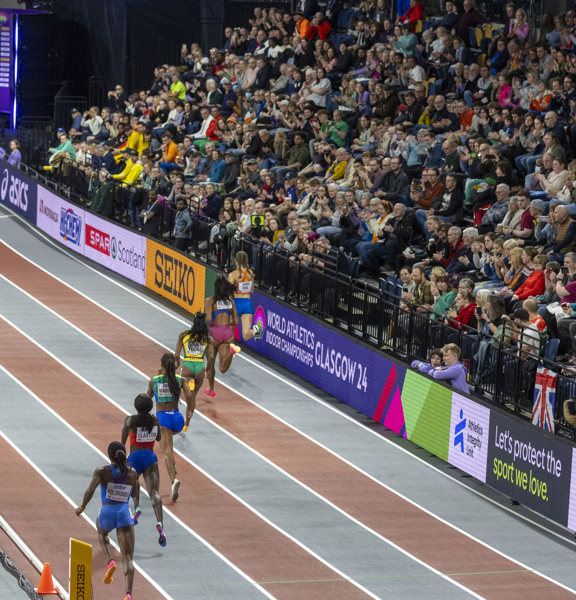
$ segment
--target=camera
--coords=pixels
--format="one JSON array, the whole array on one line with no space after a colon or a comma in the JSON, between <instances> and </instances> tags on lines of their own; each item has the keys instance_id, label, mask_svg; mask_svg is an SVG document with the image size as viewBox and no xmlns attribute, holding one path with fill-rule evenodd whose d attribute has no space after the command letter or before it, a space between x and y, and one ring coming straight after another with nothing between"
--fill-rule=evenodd
<instances>
[{"instance_id":1,"label":"camera","mask_svg":"<svg viewBox=\"0 0 576 600\"><path fill-rule=\"evenodd\" d=\"M264 225L264 216L260 215L252 215L251 218L251 224L252 228L262 228Z\"/></svg>"}]
</instances>

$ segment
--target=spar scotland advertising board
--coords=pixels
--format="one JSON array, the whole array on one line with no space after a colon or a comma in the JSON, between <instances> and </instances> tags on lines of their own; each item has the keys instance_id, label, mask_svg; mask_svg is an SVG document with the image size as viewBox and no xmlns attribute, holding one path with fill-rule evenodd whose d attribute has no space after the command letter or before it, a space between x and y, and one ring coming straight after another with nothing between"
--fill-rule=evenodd
<instances>
[{"instance_id":1,"label":"spar scotland advertising board","mask_svg":"<svg viewBox=\"0 0 576 600\"><path fill-rule=\"evenodd\" d=\"M114 271L144 286L146 282L146 237L114 224L85 210L84 216L85 220L85 239L84 252L85 256Z\"/></svg>"},{"instance_id":2,"label":"spar scotland advertising board","mask_svg":"<svg viewBox=\"0 0 576 600\"><path fill-rule=\"evenodd\" d=\"M0 202L16 212L34 225L36 224L37 206L37 190L39 187L34 181L25 176L18 170L13 168L6 163L1 163L0 172Z\"/></svg>"}]
</instances>

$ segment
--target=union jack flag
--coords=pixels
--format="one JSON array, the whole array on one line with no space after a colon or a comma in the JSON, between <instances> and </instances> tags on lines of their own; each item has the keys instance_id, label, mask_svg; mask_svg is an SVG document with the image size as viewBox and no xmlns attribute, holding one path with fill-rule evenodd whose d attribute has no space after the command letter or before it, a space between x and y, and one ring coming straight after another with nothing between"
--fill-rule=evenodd
<instances>
[{"instance_id":1,"label":"union jack flag","mask_svg":"<svg viewBox=\"0 0 576 600\"><path fill-rule=\"evenodd\" d=\"M547 431L554 432L554 413L556 389L556 381L557 377L556 373L543 367L538 367L535 382L534 399L532 417L532 423Z\"/></svg>"}]
</instances>

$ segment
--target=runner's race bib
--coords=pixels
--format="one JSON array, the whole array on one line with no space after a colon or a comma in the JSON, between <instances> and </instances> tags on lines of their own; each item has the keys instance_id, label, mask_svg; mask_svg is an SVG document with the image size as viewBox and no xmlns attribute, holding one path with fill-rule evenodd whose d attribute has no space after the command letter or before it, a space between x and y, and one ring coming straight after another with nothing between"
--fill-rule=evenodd
<instances>
[{"instance_id":1,"label":"runner's race bib","mask_svg":"<svg viewBox=\"0 0 576 600\"><path fill-rule=\"evenodd\" d=\"M128 502L132 488L132 486L124 484L110 482L107 484L106 495L106 499L109 500L119 502Z\"/></svg>"},{"instance_id":2,"label":"runner's race bib","mask_svg":"<svg viewBox=\"0 0 576 600\"><path fill-rule=\"evenodd\" d=\"M238 285L238 289L239 293L250 293L252 292L252 288L253 282L251 281L247 281L249 282L239 282Z\"/></svg>"},{"instance_id":3,"label":"runner's race bib","mask_svg":"<svg viewBox=\"0 0 576 600\"><path fill-rule=\"evenodd\" d=\"M140 427L137 428L136 437L136 443L147 443L155 441L157 436L157 426L155 425L149 433L147 429L148 428Z\"/></svg>"},{"instance_id":4,"label":"runner's race bib","mask_svg":"<svg viewBox=\"0 0 576 600\"><path fill-rule=\"evenodd\" d=\"M172 394L170 390L169 385L168 383L159 383L158 382L157 387L158 398L172 398Z\"/></svg>"},{"instance_id":5,"label":"runner's race bib","mask_svg":"<svg viewBox=\"0 0 576 600\"><path fill-rule=\"evenodd\" d=\"M193 357L201 358L203 355L205 349L205 345L201 343L189 341L186 346L186 352L188 356Z\"/></svg>"},{"instance_id":6,"label":"runner's race bib","mask_svg":"<svg viewBox=\"0 0 576 600\"><path fill-rule=\"evenodd\" d=\"M231 309L232 307L232 302L229 300L225 300L223 301L217 301L216 304L217 310L224 310Z\"/></svg>"}]
</instances>

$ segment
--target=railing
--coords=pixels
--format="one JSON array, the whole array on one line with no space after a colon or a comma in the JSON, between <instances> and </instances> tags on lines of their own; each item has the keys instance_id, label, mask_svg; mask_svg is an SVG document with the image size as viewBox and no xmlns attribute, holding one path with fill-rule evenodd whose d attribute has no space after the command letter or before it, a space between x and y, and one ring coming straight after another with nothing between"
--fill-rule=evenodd
<instances>
[{"instance_id":1,"label":"railing","mask_svg":"<svg viewBox=\"0 0 576 600\"><path fill-rule=\"evenodd\" d=\"M257 287L402 361L428 360L430 350L453 342L461 348L461 361L469 370L468 381L470 389L487 401L501 406L526 418L531 418L536 368L545 360L519 356L516 340L494 346L476 330L465 326L458 329L443 322L442 318L431 320L429 312L419 312L415 307L401 305L400 298L390 293L384 293L376 286L356 280L338 270L337 261L323 261L320 255L318 265L307 265L293 255L249 235L222 240L212 235L212 228L219 225L204 217L199 208L190 209L192 226L187 243L189 253L199 260L223 270L231 268L233 255L241 248L247 252L256 277ZM89 208L89 179L82 169L71 164L66 171L50 175L52 184L72 200ZM563 402L576 396L576 379L565 374L562 365L545 364L557 373L555 416L558 433L576 441L576 431L563 420ZM134 228L141 225L130 201L141 187L125 187L121 182L113 180L114 219ZM175 212L173 206L166 206L159 216L158 237L171 244ZM478 355L481 344L487 352L482 363ZM522 326L516 337L524 335Z\"/></svg>"}]
</instances>

